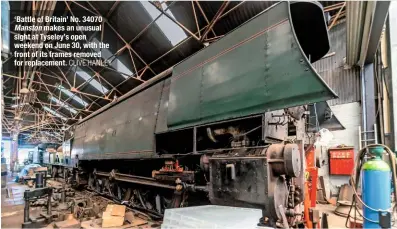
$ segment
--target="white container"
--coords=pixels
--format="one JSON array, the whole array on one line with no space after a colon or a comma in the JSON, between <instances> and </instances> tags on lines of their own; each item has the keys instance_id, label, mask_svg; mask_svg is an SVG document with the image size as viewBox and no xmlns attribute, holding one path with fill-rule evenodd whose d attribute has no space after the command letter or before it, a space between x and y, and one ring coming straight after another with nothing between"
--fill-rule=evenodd
<instances>
[{"instance_id":1,"label":"white container","mask_svg":"<svg viewBox=\"0 0 397 229\"><path fill-rule=\"evenodd\" d=\"M262 215L262 210L258 209L243 208L212 205L206 205L204 206L167 209L166 208L163 223L160 229L209 229L213 229L217 228L221 229L234 229L241 228L250 229L259 228L257 225Z\"/></svg>"}]
</instances>

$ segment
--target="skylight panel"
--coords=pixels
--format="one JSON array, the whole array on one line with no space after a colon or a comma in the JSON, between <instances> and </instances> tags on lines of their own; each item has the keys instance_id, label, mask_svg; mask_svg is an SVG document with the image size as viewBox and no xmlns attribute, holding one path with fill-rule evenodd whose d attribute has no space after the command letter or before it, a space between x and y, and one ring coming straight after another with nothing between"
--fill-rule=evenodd
<instances>
[{"instance_id":1,"label":"skylight panel","mask_svg":"<svg viewBox=\"0 0 397 229\"><path fill-rule=\"evenodd\" d=\"M62 120L66 121L68 119L66 118L62 115L46 106L43 107L43 108L50 113L55 116L62 119Z\"/></svg>"},{"instance_id":2,"label":"skylight panel","mask_svg":"<svg viewBox=\"0 0 397 229\"><path fill-rule=\"evenodd\" d=\"M57 104L68 110L74 114L77 114L77 111L73 108L67 104L65 102L61 101L53 96L51 96L50 99L51 100Z\"/></svg>"},{"instance_id":3,"label":"skylight panel","mask_svg":"<svg viewBox=\"0 0 397 229\"><path fill-rule=\"evenodd\" d=\"M166 16L162 15L156 21L156 23L161 30L171 43L174 46L187 37L182 28L181 28ZM156 19L161 13L157 8L147 1L142 1L141 3L148 13L152 18L152 20ZM175 18L171 11L169 9L165 11L168 15L175 19ZM167 6L165 5L167 4L162 4L162 9L165 10Z\"/></svg>"},{"instance_id":4,"label":"skylight panel","mask_svg":"<svg viewBox=\"0 0 397 229\"><path fill-rule=\"evenodd\" d=\"M76 73L82 78L88 82L95 88L99 91L105 94L109 91L106 87L101 84L87 73L81 69L79 68L77 68Z\"/></svg>"},{"instance_id":5,"label":"skylight panel","mask_svg":"<svg viewBox=\"0 0 397 229\"><path fill-rule=\"evenodd\" d=\"M85 107L89 104L82 99L65 88L61 85L58 85L57 88L67 95L80 104Z\"/></svg>"},{"instance_id":6,"label":"skylight panel","mask_svg":"<svg viewBox=\"0 0 397 229\"><path fill-rule=\"evenodd\" d=\"M133 75L133 74L126 65L124 65L121 61L116 58L115 57L113 61L111 61L111 66L116 70L119 72L124 73L124 74L121 74L126 80L128 77ZM108 48L103 48L101 51L101 53L104 60L105 58L105 60L109 58L113 55ZM99 40L95 38L93 38L93 41L98 44L99 44ZM100 50L99 46L98 48L94 48L95 52L99 52ZM124 75L125 73L127 75Z\"/></svg>"},{"instance_id":7,"label":"skylight panel","mask_svg":"<svg viewBox=\"0 0 397 229\"><path fill-rule=\"evenodd\" d=\"M41 133L43 133L48 136L54 138L59 139L57 140L62 140L62 137L59 133L55 132L42 131ZM43 135L42 137L44 137Z\"/></svg>"},{"instance_id":8,"label":"skylight panel","mask_svg":"<svg viewBox=\"0 0 397 229\"><path fill-rule=\"evenodd\" d=\"M57 134L54 132L50 133L52 132L43 131L42 133L44 133L49 136L56 137L60 137L58 133Z\"/></svg>"}]
</instances>

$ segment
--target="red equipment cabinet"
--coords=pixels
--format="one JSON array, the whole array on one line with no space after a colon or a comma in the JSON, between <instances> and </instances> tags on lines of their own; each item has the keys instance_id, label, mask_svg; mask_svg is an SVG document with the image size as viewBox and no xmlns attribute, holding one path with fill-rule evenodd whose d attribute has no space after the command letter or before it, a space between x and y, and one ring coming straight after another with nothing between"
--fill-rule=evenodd
<instances>
[{"instance_id":1,"label":"red equipment cabinet","mask_svg":"<svg viewBox=\"0 0 397 229\"><path fill-rule=\"evenodd\" d=\"M330 171L331 176L332 175L351 175L354 167L354 148L352 147L343 147L339 148L329 148Z\"/></svg>"}]
</instances>

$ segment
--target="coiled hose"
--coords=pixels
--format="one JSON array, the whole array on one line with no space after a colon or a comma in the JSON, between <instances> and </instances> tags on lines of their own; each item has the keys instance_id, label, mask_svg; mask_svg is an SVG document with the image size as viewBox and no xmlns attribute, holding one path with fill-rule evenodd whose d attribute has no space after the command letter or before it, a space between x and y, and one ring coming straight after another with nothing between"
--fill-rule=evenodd
<instances>
[{"instance_id":1,"label":"coiled hose","mask_svg":"<svg viewBox=\"0 0 397 229\"><path fill-rule=\"evenodd\" d=\"M367 206L359 196L357 192L358 187L360 182L360 177L362 165L364 164L364 158L367 153L368 155L368 148L375 147L383 147L386 151L389 156L389 159L391 163L392 176L394 188L394 198L397 202L397 183L396 160L394 154L390 149L390 148L382 144L370 144L361 149L358 154L355 160L355 169L354 173L350 176L350 182L354 193L353 198L352 204L349 211L345 224L346 227L348 228L347 224L349 220L351 211L354 205L355 210L365 219L372 222L377 223L371 220L367 219L357 210L356 205L357 199L361 203L366 207L372 210L377 211L386 211L384 210L374 209L369 206ZM355 222L357 217L354 217ZM395 210L396 204L393 209Z\"/></svg>"}]
</instances>

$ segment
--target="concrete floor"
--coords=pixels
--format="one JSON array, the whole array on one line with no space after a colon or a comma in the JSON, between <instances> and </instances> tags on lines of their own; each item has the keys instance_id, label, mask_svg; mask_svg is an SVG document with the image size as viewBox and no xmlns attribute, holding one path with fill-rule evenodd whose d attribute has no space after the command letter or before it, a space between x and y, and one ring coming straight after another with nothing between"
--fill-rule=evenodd
<instances>
[{"instance_id":1,"label":"concrete floor","mask_svg":"<svg viewBox=\"0 0 397 229\"><path fill-rule=\"evenodd\" d=\"M9 181L7 184L8 192L6 188L1 190L1 228L20 228L23 221L23 212L24 206L23 193L27 187L26 186L17 184Z\"/></svg>"},{"instance_id":2,"label":"concrete floor","mask_svg":"<svg viewBox=\"0 0 397 229\"><path fill-rule=\"evenodd\" d=\"M1 228L20 228L23 221L23 210L24 208L23 193L27 186L14 183L9 181L7 186L9 191L9 196L5 195L7 194L5 189L2 189L1 198L2 207L1 212ZM346 218L339 216L334 214L335 206L331 205L324 205L318 204L317 207L320 211L328 213L328 218L329 228L346 228L345 225ZM31 214L34 215L34 212Z\"/></svg>"},{"instance_id":3,"label":"concrete floor","mask_svg":"<svg viewBox=\"0 0 397 229\"><path fill-rule=\"evenodd\" d=\"M346 228L345 226L346 218L338 215L334 214L334 210L337 207L330 204L326 205L322 204L317 204L316 208L320 210L321 214L322 213L324 212L328 214L328 220L329 228Z\"/></svg>"},{"instance_id":4,"label":"concrete floor","mask_svg":"<svg viewBox=\"0 0 397 229\"><path fill-rule=\"evenodd\" d=\"M1 189L1 228L20 228L23 222L24 208L24 202L23 195L24 191L29 188L25 185L22 185L14 182L12 178L9 176L6 188ZM40 208L31 208L30 214L34 217L39 215L41 211Z\"/></svg>"}]
</instances>

